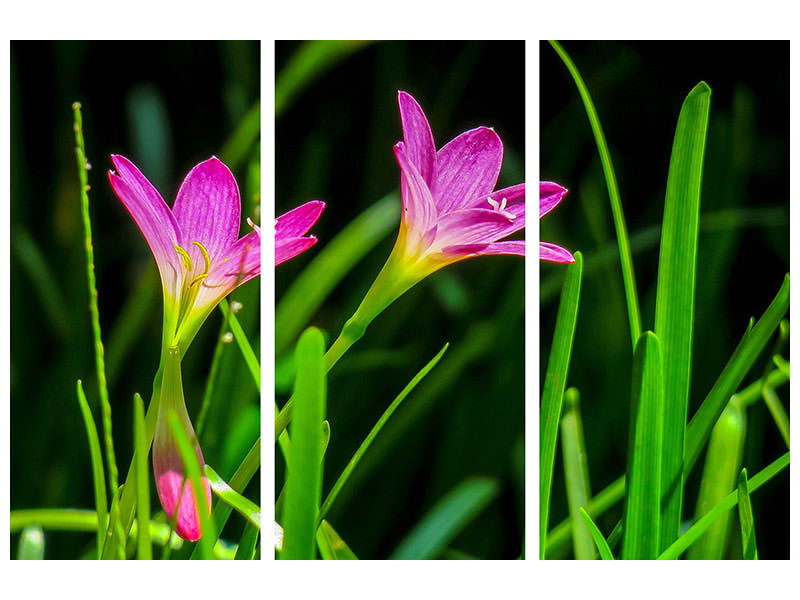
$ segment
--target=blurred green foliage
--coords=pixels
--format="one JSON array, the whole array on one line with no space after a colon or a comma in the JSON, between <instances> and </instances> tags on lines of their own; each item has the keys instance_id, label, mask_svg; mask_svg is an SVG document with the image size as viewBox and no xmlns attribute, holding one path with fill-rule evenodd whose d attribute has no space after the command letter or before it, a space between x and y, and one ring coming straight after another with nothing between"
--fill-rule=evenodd
<instances>
[{"instance_id":1,"label":"blurred green foliage","mask_svg":"<svg viewBox=\"0 0 800 600\"><path fill-rule=\"evenodd\" d=\"M453 513L454 533L437 541L436 557L516 558L522 553L524 526L524 262L514 257L482 257L445 268L408 291L373 322L366 334L329 373L327 418L330 423L330 439L325 460L323 498L388 404L447 341L451 344L447 353L390 419L351 476L326 519L356 556L363 559L386 558L401 550L401 542L447 508L451 491L473 489L463 482L491 481L492 494L465 500L480 508L466 520ZM324 200L328 207L312 231L320 240L317 246L276 269L276 298L280 300L293 281L334 236L359 215L399 187L399 172L391 146L402 137L396 92L403 89L415 96L429 117L437 148L465 130L481 125L494 126L504 144L505 158L498 188L524 181L524 44L520 42L378 42L363 46L333 47L338 56L283 104L276 122L276 215L314 198ZM394 225L336 286L308 321L323 330L331 341L351 315L388 256L398 231ZM296 42L276 43L276 77L279 84L298 87L284 75L297 56L321 51ZM280 451L276 451L276 494L284 480L285 466ZM276 358L284 366L291 350L280 348ZM396 221L399 225L400 207L397 201ZM279 393L279 405L288 396Z\"/></svg>"},{"instance_id":2,"label":"blurred green foliage","mask_svg":"<svg viewBox=\"0 0 800 600\"><path fill-rule=\"evenodd\" d=\"M677 118L684 97L698 81L705 80L713 90L702 188L695 310L695 331L689 413L693 414L715 380L753 316L761 316L789 270L789 42L565 42L564 47L571 54L594 99L612 154L631 240L644 329L653 327L658 257L658 235L652 231L662 220L668 167ZM549 44L540 44L541 126L540 178L555 181L571 189L563 203L541 223L541 237L586 254L583 290L568 385L579 388L592 492L597 493L624 472L630 399L631 363L630 339L618 256L608 260L597 260L616 240L597 150L581 101L567 70ZM751 497L761 558L788 558L788 477L780 477ZM765 406L759 402L748 409L748 432L742 464L754 473L781 454L786 448ZM541 368L544 368L555 321L558 287L564 269L542 263ZM556 468L550 521L552 528L569 514L562 472ZM701 468L688 478L683 513L685 523L694 513ZM606 535L622 515L621 504L596 520ZM759 378L772 355L765 353L742 385ZM788 387L778 392L787 405Z\"/></svg>"},{"instance_id":3,"label":"blurred green foliage","mask_svg":"<svg viewBox=\"0 0 800 600\"><path fill-rule=\"evenodd\" d=\"M136 391L149 401L160 348L161 295L157 269L144 239L106 181L110 153L121 153L135 162L171 206L183 176L197 163L215 154L230 162L242 193L242 215L260 222L258 112L260 78L258 42L15 42L11 44L11 418L10 509L54 507L94 507L88 446L74 383L81 377L96 421L100 424L89 313L71 109L72 101L82 102L87 155L94 168L89 172L90 202L101 327L105 346L116 455L122 477L127 471L133 448L133 396ZM260 433L259 396L236 344L225 344L201 442L205 458L223 478L229 478ZM184 387L190 416L197 418L222 320L218 310L208 320L183 361ZM93 533L46 531L46 558L75 558L86 554L95 542ZM237 316L257 353L259 346L259 280L254 280L231 295L244 306ZM230 535L238 537L245 521L237 515L229 521ZM246 496L259 499L257 477ZM249 130L226 144L243 122ZM161 505L152 494L154 518ZM12 534L11 547L16 549L18 536ZM188 544L174 558L192 549Z\"/></svg>"}]
</instances>

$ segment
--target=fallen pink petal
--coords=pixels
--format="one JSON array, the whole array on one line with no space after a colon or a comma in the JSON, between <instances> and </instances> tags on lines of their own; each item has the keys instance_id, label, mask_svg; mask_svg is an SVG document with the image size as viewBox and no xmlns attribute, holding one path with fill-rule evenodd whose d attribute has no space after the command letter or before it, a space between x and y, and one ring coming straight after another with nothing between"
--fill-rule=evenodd
<instances>
[{"instance_id":1,"label":"fallen pink petal","mask_svg":"<svg viewBox=\"0 0 800 600\"><path fill-rule=\"evenodd\" d=\"M314 200L297 207L275 219L275 266L293 258L313 246L318 241L315 236L306 234L318 220L326 205L322 201Z\"/></svg>"},{"instance_id":2,"label":"fallen pink petal","mask_svg":"<svg viewBox=\"0 0 800 600\"><path fill-rule=\"evenodd\" d=\"M554 182L540 181L540 219L554 209L561 201L568 191L567 189ZM571 263L575 262L574 256L566 249L553 243L539 241L539 248L540 260L551 262L564 263Z\"/></svg>"}]
</instances>

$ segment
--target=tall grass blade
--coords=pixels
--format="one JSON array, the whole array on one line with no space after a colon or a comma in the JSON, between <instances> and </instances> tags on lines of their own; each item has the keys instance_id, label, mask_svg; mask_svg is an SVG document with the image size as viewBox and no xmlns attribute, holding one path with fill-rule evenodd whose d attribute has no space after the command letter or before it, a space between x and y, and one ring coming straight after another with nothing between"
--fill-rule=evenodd
<instances>
[{"instance_id":1,"label":"tall grass blade","mask_svg":"<svg viewBox=\"0 0 800 600\"><path fill-rule=\"evenodd\" d=\"M654 559L658 553L661 522L660 513L663 426L664 410L664 377L662 352L659 338L652 332L646 331L637 344L634 355L631 394L630 438L626 479L626 496L622 550L622 559Z\"/></svg>"},{"instance_id":2,"label":"tall grass blade","mask_svg":"<svg viewBox=\"0 0 800 600\"><path fill-rule=\"evenodd\" d=\"M591 96L581 75L571 58L558 42L551 40L550 43L564 63L575 83L585 108L598 149L607 186L616 233L627 306L631 337L632 349L636 345L642 330L640 312L630 244L621 201L612 160L601 124Z\"/></svg>"},{"instance_id":3,"label":"tall grass blade","mask_svg":"<svg viewBox=\"0 0 800 600\"><path fill-rule=\"evenodd\" d=\"M77 395L86 430L89 446L93 477L95 504L97 515L97 558L99 559L102 555L103 542L105 538L105 529L108 518L107 498L105 488L105 479L102 456L96 426L89 406L84 393L81 380L77 380Z\"/></svg>"},{"instance_id":4,"label":"tall grass blade","mask_svg":"<svg viewBox=\"0 0 800 600\"><path fill-rule=\"evenodd\" d=\"M249 522L246 524L234 558L236 560L253 560L255 556L258 541L260 533L260 528L254 526Z\"/></svg>"},{"instance_id":5,"label":"tall grass blade","mask_svg":"<svg viewBox=\"0 0 800 600\"><path fill-rule=\"evenodd\" d=\"M244 162L250 149L256 142L260 135L260 123L261 119L260 106L260 102L256 102L248 111L241 120L234 131L224 145L220 152L220 157L232 171L236 171L240 165Z\"/></svg>"},{"instance_id":6,"label":"tall grass blade","mask_svg":"<svg viewBox=\"0 0 800 600\"><path fill-rule=\"evenodd\" d=\"M779 431L786 445L788 450L790 446L790 427L789 418L774 388L764 384L762 388L762 396L767 407L776 424Z\"/></svg>"},{"instance_id":7,"label":"tall grass blade","mask_svg":"<svg viewBox=\"0 0 800 600\"><path fill-rule=\"evenodd\" d=\"M474 477L463 481L440 500L414 528L393 553L391 558L401 560L413 560L432 559L438 556L455 536L482 510L493 500L499 490L496 480L482 477Z\"/></svg>"},{"instance_id":8,"label":"tall grass blade","mask_svg":"<svg viewBox=\"0 0 800 600\"><path fill-rule=\"evenodd\" d=\"M322 484L322 465L320 460L322 443L321 429L326 410L326 370L324 360L324 340L321 332L313 327L306 330L299 339L296 352L296 379L294 393L295 403L290 431L292 446L288 468L286 497L284 513L284 548L280 555L281 559L313 559L315 555L315 536Z\"/></svg>"},{"instance_id":9,"label":"tall grass blade","mask_svg":"<svg viewBox=\"0 0 800 600\"><path fill-rule=\"evenodd\" d=\"M236 316L231 310L226 299L222 299L219 304L220 309L228 323L234 338L242 353L244 359L253 378L257 388L260 394L260 377L261 371L259 361L254 352L251 345Z\"/></svg>"},{"instance_id":10,"label":"tall grass blade","mask_svg":"<svg viewBox=\"0 0 800 600\"><path fill-rule=\"evenodd\" d=\"M734 397L725 409L712 431L708 446L695 512L695 523L726 497L734 486L741 464L746 432L746 414L739 401ZM716 522L689 550L687 558L691 560L705 559L710 560L719 560L723 558L728 541L730 515L725 515Z\"/></svg>"},{"instance_id":11,"label":"tall grass blade","mask_svg":"<svg viewBox=\"0 0 800 600\"><path fill-rule=\"evenodd\" d=\"M583 507L579 507L579 513L586 524L600 555L603 560L614 560L613 554L606 540L597 526Z\"/></svg>"},{"instance_id":12,"label":"tall grass blade","mask_svg":"<svg viewBox=\"0 0 800 600\"><path fill-rule=\"evenodd\" d=\"M323 520L318 529L316 535L317 543L321 557L325 560L359 560L349 547L329 523L328 521Z\"/></svg>"},{"instance_id":13,"label":"tall grass blade","mask_svg":"<svg viewBox=\"0 0 800 600\"><path fill-rule=\"evenodd\" d=\"M738 506L739 518L741 529L741 536L743 548L743 558L746 560L758 560L758 554L756 544L754 521L748 488L747 471L743 468L737 480Z\"/></svg>"},{"instance_id":14,"label":"tall grass blade","mask_svg":"<svg viewBox=\"0 0 800 600\"><path fill-rule=\"evenodd\" d=\"M404 400L418 384L436 365L449 347L449 342L416 374L384 412L354 454L331 489L320 509L318 521L322 520L326 516L341 490L356 467L372 443L386 423Z\"/></svg>"},{"instance_id":15,"label":"tall grass blade","mask_svg":"<svg viewBox=\"0 0 800 600\"><path fill-rule=\"evenodd\" d=\"M572 520L574 557L579 560L588 560L593 558L595 553L595 541L593 541L593 534L580 517L580 508L588 506L591 495L587 460L580 409L580 397L577 388L568 388L565 394L565 405L561 423L562 453L569 509Z\"/></svg>"},{"instance_id":16,"label":"tall grass blade","mask_svg":"<svg viewBox=\"0 0 800 600\"><path fill-rule=\"evenodd\" d=\"M710 105L711 88L704 82L700 82L689 92L680 111L674 139L667 183L659 260L655 320L655 331L663 345L664 385L664 424L662 470L663 499L660 549L666 548L678 536L682 512L685 430L687 421L692 355L699 213L703 166Z\"/></svg>"},{"instance_id":17,"label":"tall grass blade","mask_svg":"<svg viewBox=\"0 0 800 600\"><path fill-rule=\"evenodd\" d=\"M137 508L137 518L139 523L150 523L150 502L149 471L147 463L147 458L149 453L146 441L144 411L143 400L137 392L134 396L134 437L136 464ZM137 541L137 559L142 560L152 560L152 552L150 527L141 527L138 532Z\"/></svg>"},{"instance_id":18,"label":"tall grass blade","mask_svg":"<svg viewBox=\"0 0 800 600\"><path fill-rule=\"evenodd\" d=\"M550 500L559 422L574 336L580 295L583 259L580 252L575 252L575 262L567 267L545 379L540 412L540 487L539 491L540 509L539 534L540 559L544 559L545 553Z\"/></svg>"},{"instance_id":19,"label":"tall grass blade","mask_svg":"<svg viewBox=\"0 0 800 600\"><path fill-rule=\"evenodd\" d=\"M25 528L20 535L17 557L18 560L44 560L45 540L44 531L37 525L32 525Z\"/></svg>"},{"instance_id":20,"label":"tall grass blade","mask_svg":"<svg viewBox=\"0 0 800 600\"><path fill-rule=\"evenodd\" d=\"M659 555L658 559L676 559L700 537L717 519L735 506L738 502L738 490L733 490L725 498L682 535L669 547ZM748 493L751 494L786 468L790 462L790 453L786 452L759 472L747 484Z\"/></svg>"}]
</instances>

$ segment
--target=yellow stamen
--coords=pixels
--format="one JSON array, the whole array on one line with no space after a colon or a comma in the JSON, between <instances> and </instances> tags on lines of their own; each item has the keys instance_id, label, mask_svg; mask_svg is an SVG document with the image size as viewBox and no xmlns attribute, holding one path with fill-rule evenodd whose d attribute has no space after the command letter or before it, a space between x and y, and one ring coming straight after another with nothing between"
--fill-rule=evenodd
<instances>
[{"instance_id":1,"label":"yellow stamen","mask_svg":"<svg viewBox=\"0 0 800 600\"><path fill-rule=\"evenodd\" d=\"M185 249L178 245L173 245L179 255L182 257L184 265L187 271L191 272L193 269L192 261L190 255Z\"/></svg>"},{"instance_id":2,"label":"yellow stamen","mask_svg":"<svg viewBox=\"0 0 800 600\"><path fill-rule=\"evenodd\" d=\"M208 253L203 244L197 241L193 241L192 244L197 246L201 251L203 255L205 270L204 268L204 272L207 276L210 270L210 258Z\"/></svg>"}]
</instances>

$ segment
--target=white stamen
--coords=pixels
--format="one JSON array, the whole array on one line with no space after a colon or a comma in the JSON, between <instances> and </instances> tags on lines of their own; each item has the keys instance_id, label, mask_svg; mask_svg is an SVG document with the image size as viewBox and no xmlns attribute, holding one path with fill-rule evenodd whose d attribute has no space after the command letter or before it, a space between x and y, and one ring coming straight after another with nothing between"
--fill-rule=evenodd
<instances>
[{"instance_id":1,"label":"white stamen","mask_svg":"<svg viewBox=\"0 0 800 600\"><path fill-rule=\"evenodd\" d=\"M507 198L503 197L500 203L488 196L487 200L489 204L493 207L493 209L499 212L508 219L513 222L516 218L518 216L506 210L507 202Z\"/></svg>"}]
</instances>

